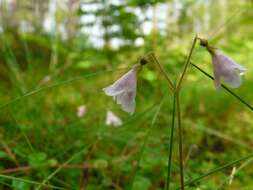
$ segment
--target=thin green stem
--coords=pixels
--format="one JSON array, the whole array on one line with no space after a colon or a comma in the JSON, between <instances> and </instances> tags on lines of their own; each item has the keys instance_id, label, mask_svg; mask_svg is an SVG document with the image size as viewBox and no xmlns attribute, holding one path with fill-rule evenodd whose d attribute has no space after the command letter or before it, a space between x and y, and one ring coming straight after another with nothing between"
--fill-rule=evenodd
<instances>
[{"instance_id":1,"label":"thin green stem","mask_svg":"<svg viewBox=\"0 0 253 190\"><path fill-rule=\"evenodd\" d=\"M173 101L172 116L170 136L169 152L168 161L168 168L167 177L166 186L166 190L169 190L170 188L170 183L171 179L170 176L171 172L172 158L173 142L174 131L175 121L176 104L176 94L174 93L173 97Z\"/></svg>"},{"instance_id":2,"label":"thin green stem","mask_svg":"<svg viewBox=\"0 0 253 190\"><path fill-rule=\"evenodd\" d=\"M224 169L234 165L244 160L246 160L252 157L253 157L253 153L252 153L248 155L243 157L231 162L224 165L216 168L202 175L201 175L190 181L185 183L184 186L188 186L195 183L208 176L218 172Z\"/></svg>"},{"instance_id":3,"label":"thin green stem","mask_svg":"<svg viewBox=\"0 0 253 190\"><path fill-rule=\"evenodd\" d=\"M174 88L175 89L173 84L169 77L168 76L165 70L156 57L154 53L150 53L149 55L150 55L152 59L158 66L162 74L163 74L169 85L169 87L172 92L174 92Z\"/></svg>"},{"instance_id":4,"label":"thin green stem","mask_svg":"<svg viewBox=\"0 0 253 190\"><path fill-rule=\"evenodd\" d=\"M35 181L24 179L11 176L7 176L7 175L0 174L0 178L9 179L11 180L22 181L22 182L36 185L40 185L46 187L54 189L66 189L64 188L58 187L51 185L43 184Z\"/></svg>"},{"instance_id":5,"label":"thin green stem","mask_svg":"<svg viewBox=\"0 0 253 190\"><path fill-rule=\"evenodd\" d=\"M181 190L184 190L184 172L183 155L183 151L182 134L181 120L180 105L180 98L179 100L181 86L188 67L190 63L190 62L195 46L198 39L198 35L195 35L191 48L185 63L183 71L179 79L179 82L177 83L175 92L174 92L176 96L177 117L178 123L178 128L179 144L178 142L179 150L179 154L180 172L180 180Z\"/></svg>"},{"instance_id":6,"label":"thin green stem","mask_svg":"<svg viewBox=\"0 0 253 190\"><path fill-rule=\"evenodd\" d=\"M198 37L199 36L195 35L190 51L185 64L184 67L182 74L176 87L176 91L179 91L181 87L183 79L187 70L189 64L193 53L193 51L195 47Z\"/></svg>"},{"instance_id":7,"label":"thin green stem","mask_svg":"<svg viewBox=\"0 0 253 190\"><path fill-rule=\"evenodd\" d=\"M105 71L103 70L88 74L80 76L74 77L70 79L63 81L50 85L41 87L24 94L20 96L18 96L14 98L8 102L4 104L0 105L0 109L1 109L7 106L17 102L17 101L22 100L22 99L33 95L46 90L52 89L52 88L68 84L76 81L81 80L85 78L91 78L91 77L99 75L105 73L109 73L115 71L122 70L126 70L130 68L119 68L121 69L111 70Z\"/></svg>"},{"instance_id":8,"label":"thin green stem","mask_svg":"<svg viewBox=\"0 0 253 190\"><path fill-rule=\"evenodd\" d=\"M228 25L232 20L233 22L234 17L239 15L243 13L243 12L247 10L245 6L245 9L244 10L239 7L240 8L236 9L226 21L217 27L216 27L214 31L212 31L212 32L209 36L208 40L210 41L223 27Z\"/></svg>"},{"instance_id":9,"label":"thin green stem","mask_svg":"<svg viewBox=\"0 0 253 190\"><path fill-rule=\"evenodd\" d=\"M85 148L80 151L79 152L75 154L65 162L53 172L45 179L44 179L41 184L40 182L36 189L37 190L39 190L43 187L41 186L45 186L46 183L53 177L66 165L71 162L83 153L87 148L86 146Z\"/></svg>"},{"instance_id":10,"label":"thin green stem","mask_svg":"<svg viewBox=\"0 0 253 190\"><path fill-rule=\"evenodd\" d=\"M178 127L179 143L179 155L180 171L180 178L181 190L184 190L184 172L183 155L183 151L182 134L181 121L180 104L179 93L176 92L175 94L176 96L177 117L178 121Z\"/></svg>"},{"instance_id":11,"label":"thin green stem","mask_svg":"<svg viewBox=\"0 0 253 190\"><path fill-rule=\"evenodd\" d=\"M142 156L143 156L146 145L148 141L150 135L153 129L153 127L157 119L158 115L160 112L162 106L164 102L164 97L163 99L159 105L156 107L158 108L154 107L157 109L152 119L151 124L146 133L143 144L142 144L140 152L137 159L137 164L133 174L132 177L130 185L130 188L128 189L132 190L133 188L134 181L137 173L138 168L139 169Z\"/></svg>"},{"instance_id":12,"label":"thin green stem","mask_svg":"<svg viewBox=\"0 0 253 190\"><path fill-rule=\"evenodd\" d=\"M29 139L26 134L22 128L19 124L16 118L11 109L11 107L8 107L9 113L11 117L14 121L16 125L17 125L25 139L27 144L31 151L31 152L35 152L34 151L33 147Z\"/></svg>"},{"instance_id":13,"label":"thin green stem","mask_svg":"<svg viewBox=\"0 0 253 190\"><path fill-rule=\"evenodd\" d=\"M221 85L223 89L224 89L230 94L233 96L243 104L248 107L251 111L253 111L253 107L244 100L239 96L235 93L229 89L229 88L222 84L223 85ZM213 77L209 74L193 63L191 61L191 65L195 68L201 72L209 78L213 80L214 80L214 77Z\"/></svg>"}]
</instances>

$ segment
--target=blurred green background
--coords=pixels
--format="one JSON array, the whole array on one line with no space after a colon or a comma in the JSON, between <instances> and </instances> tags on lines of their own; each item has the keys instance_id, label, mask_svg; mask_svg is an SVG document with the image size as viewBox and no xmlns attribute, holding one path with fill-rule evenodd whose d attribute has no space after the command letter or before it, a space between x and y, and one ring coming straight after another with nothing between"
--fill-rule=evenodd
<instances>
[{"instance_id":1,"label":"blurred green background","mask_svg":"<svg viewBox=\"0 0 253 190\"><path fill-rule=\"evenodd\" d=\"M154 52L173 81L179 76L195 34L210 40L211 44L218 48L247 68L248 72L243 80L243 85L234 91L250 104L253 104L252 96L253 30L253 3L245 0L44 0L0 0L0 145L0 189L26 190L31 189L56 189L52 187L44 187L25 181L27 180L68 189L107 190L111 189L156 190L164 189L166 181L168 152L171 122L172 98L166 82L155 64L150 62L139 74L136 100L137 104L135 115L125 113L108 97L103 93L102 88L110 84L127 71L123 69L129 67L137 62L145 53ZM214 168L239 158L252 152L253 142L253 112L225 91L216 92L213 82L201 73L190 66L183 84L181 99L184 156L185 162L185 181L190 180ZM253 167L250 159L248 162L241 162L236 168L243 164L242 169L238 171L230 184L232 166L185 189L208 190L226 189L237 190L253 190ZM192 61L207 72L212 74L211 56L198 44L194 51ZM177 134L175 134L173 155L172 178L172 190L179 186L179 179ZM123 125L119 126L106 125L106 116L109 109L122 120Z\"/></svg>"}]
</instances>

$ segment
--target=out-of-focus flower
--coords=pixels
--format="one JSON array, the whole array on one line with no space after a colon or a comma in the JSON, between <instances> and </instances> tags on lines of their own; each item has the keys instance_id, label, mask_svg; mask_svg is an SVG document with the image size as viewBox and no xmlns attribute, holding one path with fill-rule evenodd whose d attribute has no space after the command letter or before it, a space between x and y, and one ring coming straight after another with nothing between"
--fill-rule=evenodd
<instances>
[{"instance_id":1,"label":"out-of-focus flower","mask_svg":"<svg viewBox=\"0 0 253 190\"><path fill-rule=\"evenodd\" d=\"M221 81L225 81L223 82L228 86L232 88L238 88L241 84L241 75L244 75L247 71L247 69L222 53L218 50L217 49L208 47L209 48L207 48L210 53L212 57L212 61L214 69L214 77L216 89L219 90L221 86Z\"/></svg>"},{"instance_id":2,"label":"out-of-focus flower","mask_svg":"<svg viewBox=\"0 0 253 190\"><path fill-rule=\"evenodd\" d=\"M114 97L112 98L118 103L116 104L120 104L123 110L130 113L134 113L135 109L135 101L137 82L137 74L138 70L140 67L141 66L137 64L132 67L132 69L125 74L119 79L111 85L103 89L106 95L110 96Z\"/></svg>"},{"instance_id":3,"label":"out-of-focus flower","mask_svg":"<svg viewBox=\"0 0 253 190\"><path fill-rule=\"evenodd\" d=\"M122 125L122 123L121 119L117 116L111 111L109 111L111 110L107 111L106 120L106 125L110 125L115 126L117 127Z\"/></svg>"},{"instance_id":4,"label":"out-of-focus flower","mask_svg":"<svg viewBox=\"0 0 253 190\"><path fill-rule=\"evenodd\" d=\"M86 106L84 105L80 105L79 107L78 105L76 116L77 114L77 117L81 118L82 117L86 114L87 110Z\"/></svg>"}]
</instances>

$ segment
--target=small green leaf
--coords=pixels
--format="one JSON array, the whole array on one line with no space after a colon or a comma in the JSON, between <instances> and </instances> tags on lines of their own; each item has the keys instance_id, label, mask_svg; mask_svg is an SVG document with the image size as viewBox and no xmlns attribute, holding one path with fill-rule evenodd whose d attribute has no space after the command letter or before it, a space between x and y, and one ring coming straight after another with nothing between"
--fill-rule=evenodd
<instances>
[{"instance_id":1,"label":"small green leaf","mask_svg":"<svg viewBox=\"0 0 253 190\"><path fill-rule=\"evenodd\" d=\"M34 153L30 155L29 156L29 163L31 166L37 168L35 167L40 167L44 165L45 165L47 156L44 152L37 152L35 153Z\"/></svg>"},{"instance_id":2,"label":"small green leaf","mask_svg":"<svg viewBox=\"0 0 253 190\"><path fill-rule=\"evenodd\" d=\"M24 181L12 180L12 184L13 190L29 190L31 185L31 184L23 182Z\"/></svg>"},{"instance_id":3,"label":"small green leaf","mask_svg":"<svg viewBox=\"0 0 253 190\"><path fill-rule=\"evenodd\" d=\"M0 151L0 158L8 158L8 156L4 151Z\"/></svg>"},{"instance_id":4,"label":"small green leaf","mask_svg":"<svg viewBox=\"0 0 253 190\"><path fill-rule=\"evenodd\" d=\"M133 184L133 190L148 190L151 185L151 183L149 179L142 176L136 176L135 180Z\"/></svg>"}]
</instances>

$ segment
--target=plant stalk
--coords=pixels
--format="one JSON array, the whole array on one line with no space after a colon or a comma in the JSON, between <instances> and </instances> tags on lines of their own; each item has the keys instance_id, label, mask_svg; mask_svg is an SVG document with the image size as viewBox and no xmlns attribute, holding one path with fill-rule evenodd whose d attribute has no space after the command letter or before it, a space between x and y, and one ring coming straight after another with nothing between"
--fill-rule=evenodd
<instances>
[{"instance_id":1,"label":"plant stalk","mask_svg":"<svg viewBox=\"0 0 253 190\"><path fill-rule=\"evenodd\" d=\"M198 37L198 35L196 34L193 41L190 51L185 64L184 67L182 74L176 87L176 91L179 91L181 87L183 79L187 70L189 64L191 59L191 57L193 53L193 51L195 47Z\"/></svg>"},{"instance_id":2,"label":"plant stalk","mask_svg":"<svg viewBox=\"0 0 253 190\"><path fill-rule=\"evenodd\" d=\"M170 92L174 92L175 87L174 86L172 82L168 76L165 70L156 57L154 53L150 53L150 57L151 56L153 61L157 64L160 70L164 76L167 81L169 85L170 90L172 91Z\"/></svg>"},{"instance_id":3,"label":"plant stalk","mask_svg":"<svg viewBox=\"0 0 253 190\"><path fill-rule=\"evenodd\" d=\"M175 120L176 104L176 94L174 93L173 97L173 101L172 116L170 136L169 152L168 161L168 168L167 177L166 186L166 190L169 190L170 189L170 185L171 177L170 179L172 158L173 143L174 129L175 124Z\"/></svg>"},{"instance_id":4,"label":"plant stalk","mask_svg":"<svg viewBox=\"0 0 253 190\"><path fill-rule=\"evenodd\" d=\"M179 152L180 178L180 182L181 190L184 190L184 172L183 155L183 151L182 132L181 122L180 103L180 91L182 83L183 80L190 62L196 43L198 39L198 35L196 34L193 40L193 42L188 56L185 63L184 68L178 83L177 83L175 91L176 99L177 114L178 128L178 132L179 142L178 144L179 148Z\"/></svg>"},{"instance_id":5,"label":"plant stalk","mask_svg":"<svg viewBox=\"0 0 253 190\"><path fill-rule=\"evenodd\" d=\"M183 150L182 135L181 118L180 108L180 104L179 93L175 92L176 100L177 113L178 129L179 145L178 143L179 147L179 155L180 171L180 180L181 190L184 190L184 172L183 155Z\"/></svg>"}]
</instances>

